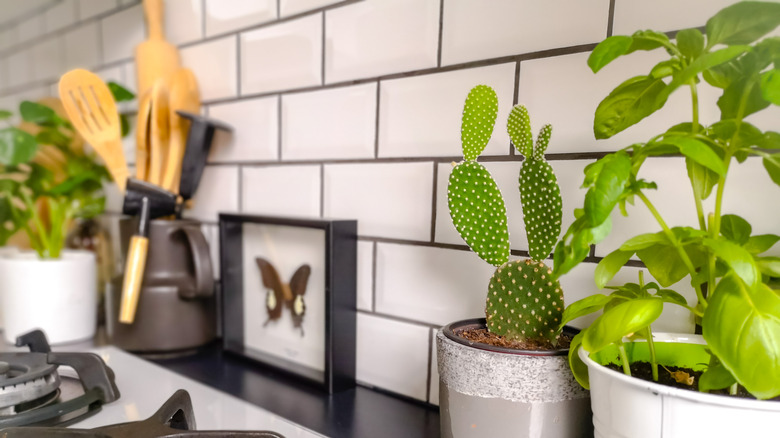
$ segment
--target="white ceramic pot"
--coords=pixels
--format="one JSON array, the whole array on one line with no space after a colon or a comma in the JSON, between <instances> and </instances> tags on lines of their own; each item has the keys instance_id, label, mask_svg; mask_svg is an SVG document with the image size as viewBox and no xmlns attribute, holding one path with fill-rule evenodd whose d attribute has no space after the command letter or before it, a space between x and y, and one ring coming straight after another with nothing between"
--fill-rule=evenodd
<instances>
[{"instance_id":1,"label":"white ceramic pot","mask_svg":"<svg viewBox=\"0 0 780 438\"><path fill-rule=\"evenodd\" d=\"M52 345L87 339L94 336L97 323L97 286L96 263L94 254L88 251L64 250L60 258L43 260L33 252L23 252L0 257L0 313L4 322L4 337L7 342L14 343L17 336L37 328L42 329Z\"/></svg>"},{"instance_id":2,"label":"white ceramic pot","mask_svg":"<svg viewBox=\"0 0 780 438\"><path fill-rule=\"evenodd\" d=\"M631 377L603 366L590 358L587 351L580 349L579 356L588 366L591 394L591 400L596 438L627 438L760 437L776 436L780 431L780 402L751 400L703 393L670 387ZM657 350L660 343L682 343L700 346L702 353L705 343L701 336L686 334L660 334L654 334ZM659 362L667 365L684 365L665 362L659 355ZM658 372L666 372L661 367Z\"/></svg>"},{"instance_id":3,"label":"white ceramic pot","mask_svg":"<svg viewBox=\"0 0 780 438\"><path fill-rule=\"evenodd\" d=\"M4 246L0 248L0 258L19 253L19 248L12 246ZM0 331L4 326L4 322L2 316L2 312L0 312ZM3 292L1 286L0 288L0 296ZM0 286L2 283L0 281Z\"/></svg>"}]
</instances>

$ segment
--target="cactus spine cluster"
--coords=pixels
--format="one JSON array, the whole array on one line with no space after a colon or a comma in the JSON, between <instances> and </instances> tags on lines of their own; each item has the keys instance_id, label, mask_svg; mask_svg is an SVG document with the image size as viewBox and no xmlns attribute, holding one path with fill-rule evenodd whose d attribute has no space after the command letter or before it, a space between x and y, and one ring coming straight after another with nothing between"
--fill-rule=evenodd
<instances>
[{"instance_id":1,"label":"cactus spine cluster","mask_svg":"<svg viewBox=\"0 0 780 438\"><path fill-rule=\"evenodd\" d=\"M542 262L552 251L561 230L562 206L559 187L551 167L544 157L551 133L551 125L543 126L534 147L528 111L522 106L513 107L507 122L507 130L514 145L525 158L520 174L519 183L525 226L529 244L530 260L509 260L510 255L506 208L500 190L488 171L476 161L491 137L498 111L498 98L490 87L479 85L471 90L464 106L461 132L464 160L455 166L450 176L448 190L448 203L453 224L468 246L483 259L497 268L490 281L485 311L489 331L514 340L547 339L555 345L564 304L562 290L551 269Z\"/></svg>"}]
</instances>

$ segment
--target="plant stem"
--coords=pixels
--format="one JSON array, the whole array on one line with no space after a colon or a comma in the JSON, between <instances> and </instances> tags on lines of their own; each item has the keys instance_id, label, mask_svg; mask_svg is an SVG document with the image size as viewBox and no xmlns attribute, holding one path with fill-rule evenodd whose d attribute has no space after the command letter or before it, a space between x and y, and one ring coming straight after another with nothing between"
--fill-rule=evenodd
<instances>
[{"instance_id":1,"label":"plant stem","mask_svg":"<svg viewBox=\"0 0 780 438\"><path fill-rule=\"evenodd\" d=\"M645 337L646 337L650 354L651 367L653 380L657 382L658 380L658 365L653 337L652 330L649 325L645 330Z\"/></svg>"},{"instance_id":2,"label":"plant stem","mask_svg":"<svg viewBox=\"0 0 780 438\"><path fill-rule=\"evenodd\" d=\"M675 248L683 263L691 276L692 278L697 274L694 266L684 249L672 231L668 226L657 210L648 198L642 192L638 192L637 196L643 201L651 213L662 228L663 232ZM700 285L696 285L695 289L698 299L704 309L708 305L702 293Z\"/></svg>"},{"instance_id":3,"label":"plant stem","mask_svg":"<svg viewBox=\"0 0 780 438\"><path fill-rule=\"evenodd\" d=\"M619 352L622 363L623 370L625 375L631 376L630 364L629 364L627 352L626 352L624 342L618 342L618 348Z\"/></svg>"},{"instance_id":4,"label":"plant stem","mask_svg":"<svg viewBox=\"0 0 780 438\"><path fill-rule=\"evenodd\" d=\"M22 190L20 190L21 195L24 202L30 212L31 217L36 228L38 238L40 245L36 250L41 258L46 258L50 256L50 243L47 235L46 228L39 214L37 207L30 197Z\"/></svg>"},{"instance_id":5,"label":"plant stem","mask_svg":"<svg viewBox=\"0 0 780 438\"><path fill-rule=\"evenodd\" d=\"M730 386L729 390L729 394L732 395L737 395L738 391L738 383L735 382L734 384Z\"/></svg>"}]
</instances>

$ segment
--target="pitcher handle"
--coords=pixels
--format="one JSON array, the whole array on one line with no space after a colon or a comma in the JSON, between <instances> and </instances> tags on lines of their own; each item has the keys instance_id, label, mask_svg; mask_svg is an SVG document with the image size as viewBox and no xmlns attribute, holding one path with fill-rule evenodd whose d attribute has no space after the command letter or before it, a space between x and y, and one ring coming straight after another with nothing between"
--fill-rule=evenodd
<instances>
[{"instance_id":1,"label":"pitcher handle","mask_svg":"<svg viewBox=\"0 0 780 438\"><path fill-rule=\"evenodd\" d=\"M207 298L212 296L214 292L214 281L213 270L208 243L200 230L190 227L182 227L181 230L184 234L188 243L192 256L195 274L195 287L193 291L188 288L179 288L179 294L181 298L186 299Z\"/></svg>"}]
</instances>

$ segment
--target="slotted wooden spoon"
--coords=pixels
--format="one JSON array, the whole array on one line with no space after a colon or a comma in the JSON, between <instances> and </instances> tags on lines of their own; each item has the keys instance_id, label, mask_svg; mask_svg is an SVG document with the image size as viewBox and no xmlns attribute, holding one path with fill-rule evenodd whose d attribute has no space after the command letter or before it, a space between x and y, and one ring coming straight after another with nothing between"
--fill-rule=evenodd
<instances>
[{"instance_id":1,"label":"slotted wooden spoon","mask_svg":"<svg viewBox=\"0 0 780 438\"><path fill-rule=\"evenodd\" d=\"M69 119L75 128L92 147L104 161L109 172L120 189L124 193L128 176L128 170L123 151L121 140L121 129L116 104L110 91L104 82L96 75L86 70L76 69L68 72L61 77L59 84L59 95Z\"/></svg>"}]
</instances>

